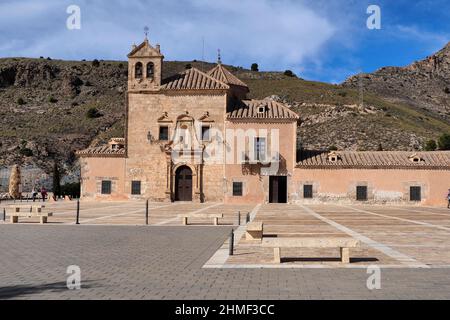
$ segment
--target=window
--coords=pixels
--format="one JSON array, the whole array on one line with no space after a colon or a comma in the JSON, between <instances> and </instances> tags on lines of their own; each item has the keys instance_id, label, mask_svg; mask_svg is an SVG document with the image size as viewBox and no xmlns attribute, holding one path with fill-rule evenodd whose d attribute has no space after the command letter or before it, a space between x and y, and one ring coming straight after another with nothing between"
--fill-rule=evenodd
<instances>
[{"instance_id":1,"label":"window","mask_svg":"<svg viewBox=\"0 0 450 320\"><path fill-rule=\"evenodd\" d=\"M303 188L303 196L305 199L309 199L313 198L313 185L304 185Z\"/></svg>"},{"instance_id":2,"label":"window","mask_svg":"<svg viewBox=\"0 0 450 320\"><path fill-rule=\"evenodd\" d=\"M153 79L154 75L154 64L151 62L150 61L147 65L147 74L146 72L147 78L152 79Z\"/></svg>"},{"instance_id":3,"label":"window","mask_svg":"<svg viewBox=\"0 0 450 320\"><path fill-rule=\"evenodd\" d=\"M367 186L357 186L356 189L356 200L359 201L367 201Z\"/></svg>"},{"instance_id":4,"label":"window","mask_svg":"<svg viewBox=\"0 0 450 320\"><path fill-rule=\"evenodd\" d=\"M233 182L233 196L242 196L243 194L243 183L241 182Z\"/></svg>"},{"instance_id":5,"label":"window","mask_svg":"<svg viewBox=\"0 0 450 320\"><path fill-rule=\"evenodd\" d=\"M131 190L131 194L134 195L140 195L141 193L141 181L132 181Z\"/></svg>"},{"instance_id":6,"label":"window","mask_svg":"<svg viewBox=\"0 0 450 320\"><path fill-rule=\"evenodd\" d=\"M135 66L135 78L140 79L142 78L143 74L143 66L141 62L137 62Z\"/></svg>"},{"instance_id":7,"label":"window","mask_svg":"<svg viewBox=\"0 0 450 320\"><path fill-rule=\"evenodd\" d=\"M266 110L265 106L259 106L258 108L258 112L259 114L263 114Z\"/></svg>"},{"instance_id":8,"label":"window","mask_svg":"<svg viewBox=\"0 0 450 320\"><path fill-rule=\"evenodd\" d=\"M210 139L210 126L202 126L201 129L201 137L202 141L209 141Z\"/></svg>"},{"instance_id":9,"label":"window","mask_svg":"<svg viewBox=\"0 0 450 320\"><path fill-rule=\"evenodd\" d=\"M169 130L168 126L160 126L159 129L159 140L161 141L165 141L169 140Z\"/></svg>"},{"instance_id":10,"label":"window","mask_svg":"<svg viewBox=\"0 0 450 320\"><path fill-rule=\"evenodd\" d=\"M411 186L410 189L410 201L421 201L421 187L419 186Z\"/></svg>"},{"instance_id":11,"label":"window","mask_svg":"<svg viewBox=\"0 0 450 320\"><path fill-rule=\"evenodd\" d=\"M111 181L107 180L103 180L102 182L101 189L101 194L111 194Z\"/></svg>"},{"instance_id":12,"label":"window","mask_svg":"<svg viewBox=\"0 0 450 320\"><path fill-rule=\"evenodd\" d=\"M264 161L266 157L266 138L258 137L256 138L255 139L255 160L260 161Z\"/></svg>"}]
</instances>

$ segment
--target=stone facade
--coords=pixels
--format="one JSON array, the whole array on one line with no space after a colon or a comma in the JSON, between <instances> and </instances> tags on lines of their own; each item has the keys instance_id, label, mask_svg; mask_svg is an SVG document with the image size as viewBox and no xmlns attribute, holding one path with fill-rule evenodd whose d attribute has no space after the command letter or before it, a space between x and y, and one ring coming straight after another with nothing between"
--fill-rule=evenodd
<instances>
[{"instance_id":1,"label":"stone facade","mask_svg":"<svg viewBox=\"0 0 450 320\"><path fill-rule=\"evenodd\" d=\"M160 202L179 201L244 203L290 202L309 203L319 202L348 203L363 201L370 203L398 203L436 205L445 204L450 174L450 153L366 152L297 152L297 129L298 115L282 104L271 100L249 100L245 97L249 91L247 85L233 75L218 62L217 66L206 73L194 68L162 80L163 56L158 45L153 48L147 39L140 46L134 46L129 56L126 132L124 138L115 138L106 146L91 148L77 152L81 159L82 198L105 200L147 199Z\"/></svg>"}]
</instances>

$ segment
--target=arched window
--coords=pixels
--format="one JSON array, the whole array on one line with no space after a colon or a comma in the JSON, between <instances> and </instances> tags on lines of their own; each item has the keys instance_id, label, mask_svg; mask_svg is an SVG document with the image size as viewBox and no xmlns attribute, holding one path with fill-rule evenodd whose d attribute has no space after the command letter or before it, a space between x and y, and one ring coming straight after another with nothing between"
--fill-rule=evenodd
<instances>
[{"instance_id":1,"label":"arched window","mask_svg":"<svg viewBox=\"0 0 450 320\"><path fill-rule=\"evenodd\" d=\"M142 78L143 74L143 66L141 62L137 62L135 66L135 78L140 79Z\"/></svg>"},{"instance_id":2,"label":"arched window","mask_svg":"<svg viewBox=\"0 0 450 320\"><path fill-rule=\"evenodd\" d=\"M152 79L154 76L154 64L151 62L150 61L147 65L147 78Z\"/></svg>"}]
</instances>

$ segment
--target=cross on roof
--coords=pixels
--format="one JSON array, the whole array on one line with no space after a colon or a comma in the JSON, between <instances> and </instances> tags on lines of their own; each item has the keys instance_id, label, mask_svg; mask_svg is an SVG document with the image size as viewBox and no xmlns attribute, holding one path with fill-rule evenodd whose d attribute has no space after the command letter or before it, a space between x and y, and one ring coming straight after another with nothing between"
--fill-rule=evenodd
<instances>
[{"instance_id":1,"label":"cross on roof","mask_svg":"<svg viewBox=\"0 0 450 320\"><path fill-rule=\"evenodd\" d=\"M149 30L149 27L147 26L145 26L144 29L145 38L147 39Z\"/></svg>"},{"instance_id":2,"label":"cross on roof","mask_svg":"<svg viewBox=\"0 0 450 320\"><path fill-rule=\"evenodd\" d=\"M217 63L220 64L222 63L221 58L221 51L222 50L218 49L218 59Z\"/></svg>"}]
</instances>

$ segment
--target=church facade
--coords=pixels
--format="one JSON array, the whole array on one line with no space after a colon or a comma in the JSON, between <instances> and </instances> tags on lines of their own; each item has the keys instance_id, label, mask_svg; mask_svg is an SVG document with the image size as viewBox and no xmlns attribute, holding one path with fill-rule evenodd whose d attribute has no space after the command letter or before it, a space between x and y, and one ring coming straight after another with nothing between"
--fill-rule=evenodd
<instances>
[{"instance_id":1,"label":"church facade","mask_svg":"<svg viewBox=\"0 0 450 320\"><path fill-rule=\"evenodd\" d=\"M77 151L81 165L81 197L86 200L122 200L145 199L170 202L178 201L241 203L273 203L340 201L344 202L363 201L378 203L394 202L428 204L445 204L445 195L450 185L450 152L417 153L407 152L343 152L297 151L297 125L299 116L283 104L270 100L248 100L249 87L220 63L206 73L193 67L166 79L162 79L163 57L159 45L152 46L147 39L141 45L135 46L129 54L126 128L124 137L111 139L108 145Z\"/></svg>"}]
</instances>

